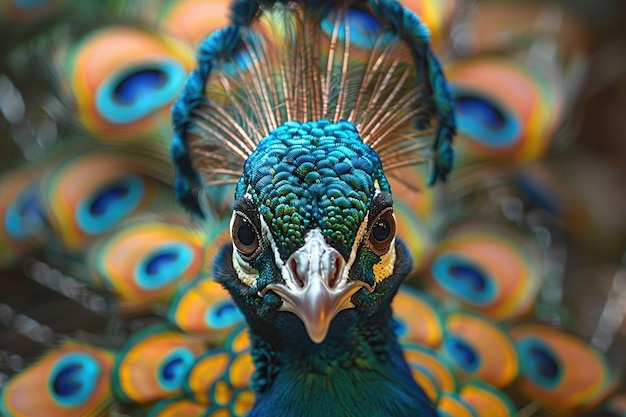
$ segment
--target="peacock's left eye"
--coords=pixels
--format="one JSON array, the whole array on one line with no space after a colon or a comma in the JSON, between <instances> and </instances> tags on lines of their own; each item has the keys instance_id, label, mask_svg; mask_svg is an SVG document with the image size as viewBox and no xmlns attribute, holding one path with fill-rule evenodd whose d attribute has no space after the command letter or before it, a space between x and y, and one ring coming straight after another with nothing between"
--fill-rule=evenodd
<instances>
[{"instance_id":1,"label":"peacock's left eye","mask_svg":"<svg viewBox=\"0 0 626 417\"><path fill-rule=\"evenodd\" d=\"M256 252L259 247L259 238L253 226L249 220L239 214L235 214L232 230L232 236L233 242L241 254L247 257L252 257Z\"/></svg>"},{"instance_id":2,"label":"peacock's left eye","mask_svg":"<svg viewBox=\"0 0 626 417\"><path fill-rule=\"evenodd\" d=\"M371 248L377 255L382 255L388 251L391 243L395 235L395 231L396 225L392 210L388 209L379 215L379 216L374 222L370 232L369 240Z\"/></svg>"}]
</instances>

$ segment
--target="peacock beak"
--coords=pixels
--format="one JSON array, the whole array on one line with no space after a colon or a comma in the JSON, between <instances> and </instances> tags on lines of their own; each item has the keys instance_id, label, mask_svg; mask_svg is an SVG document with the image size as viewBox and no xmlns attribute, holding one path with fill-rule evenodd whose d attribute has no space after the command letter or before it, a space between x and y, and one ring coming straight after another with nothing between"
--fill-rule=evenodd
<instances>
[{"instance_id":1,"label":"peacock beak","mask_svg":"<svg viewBox=\"0 0 626 417\"><path fill-rule=\"evenodd\" d=\"M293 312L301 319L309 337L315 343L321 343L326 339L332 320L340 311L354 307L351 301L352 295L361 288L365 287L371 292L370 286L362 281L349 280L345 271L345 261L339 252L327 244L320 230L316 228L307 234L304 245L290 256L285 265L283 273L284 283L268 285L264 291L272 290L282 298L283 302L280 310Z\"/></svg>"}]
</instances>

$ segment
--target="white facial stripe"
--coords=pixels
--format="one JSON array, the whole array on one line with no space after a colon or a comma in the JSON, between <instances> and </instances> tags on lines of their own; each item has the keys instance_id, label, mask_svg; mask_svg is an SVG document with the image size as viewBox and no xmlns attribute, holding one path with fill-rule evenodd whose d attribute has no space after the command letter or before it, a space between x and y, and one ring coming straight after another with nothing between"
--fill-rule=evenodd
<instances>
[{"instance_id":1,"label":"white facial stripe","mask_svg":"<svg viewBox=\"0 0 626 417\"><path fill-rule=\"evenodd\" d=\"M233 243L233 254L232 258L233 262L233 266L236 272L239 279L245 284L250 287L257 286L257 273L255 269L249 264L244 260L240 257L239 253Z\"/></svg>"},{"instance_id":2,"label":"white facial stripe","mask_svg":"<svg viewBox=\"0 0 626 417\"><path fill-rule=\"evenodd\" d=\"M393 274L395 263L396 256L395 247L395 235L391 242L388 252L381 256L380 261L373 266L373 270L375 277L376 282L380 282L389 277ZM397 225L395 213L391 212L393 220Z\"/></svg>"},{"instance_id":3,"label":"white facial stripe","mask_svg":"<svg viewBox=\"0 0 626 417\"><path fill-rule=\"evenodd\" d=\"M233 243L233 264L239 279L247 285L251 287L257 285L257 278L258 272L247 262L241 258L236 248ZM269 243L273 253L276 266L280 270L284 282L290 283L291 281L288 270L285 266L269 228L263 217L260 215L261 236L264 241ZM382 256L380 261L373 266L376 282L380 282L390 276L393 272L395 261L395 237L388 252ZM367 230L369 214L368 210L355 236L354 242L344 268L341 279L347 282L351 267L355 263L358 246L362 243L363 237ZM232 239L232 229L234 222L234 215L230 219L231 241ZM376 195L382 192L378 188L374 190ZM246 193L245 197L252 200L252 197Z\"/></svg>"},{"instance_id":4,"label":"white facial stripe","mask_svg":"<svg viewBox=\"0 0 626 417\"><path fill-rule=\"evenodd\" d=\"M382 281L389 277L393 274L396 256L395 247L395 237L394 237L387 252L381 256L381 258L379 262L373 265L373 270L375 277L375 282L377 283ZM346 266L346 273L347 275L355 259L357 250L357 246L361 243L361 239L366 230L368 224L369 212L368 211L362 224L358 232L357 237L351 251L350 259ZM391 213L395 223L396 218L394 213ZM380 190L376 190L375 195L380 194ZM367 245L370 243L366 241L365 244Z\"/></svg>"},{"instance_id":5,"label":"white facial stripe","mask_svg":"<svg viewBox=\"0 0 626 417\"><path fill-rule=\"evenodd\" d=\"M281 257L268 225L267 224L262 216L260 216L261 231L262 237L266 242L268 242L272 250L274 256L274 260L276 265L281 272L282 278L286 281L284 282L289 282L289 275L285 268L285 264Z\"/></svg>"},{"instance_id":6,"label":"white facial stripe","mask_svg":"<svg viewBox=\"0 0 626 417\"><path fill-rule=\"evenodd\" d=\"M351 267L356 259L357 249L360 244L364 234L365 234L367 227L369 212L369 210L365 216L363 221L360 226L355 236L354 242L351 248L350 255L343 270L342 279L348 280Z\"/></svg>"},{"instance_id":7,"label":"white facial stripe","mask_svg":"<svg viewBox=\"0 0 626 417\"><path fill-rule=\"evenodd\" d=\"M247 262L241 257L233 242L233 265L237 273L239 279L247 285L251 287L257 285L257 278L258 272ZM284 280L288 282L288 273L284 267L284 263L279 254L278 249L268 226L263 217L260 217L261 233L261 239L269 244L274 255L275 263L281 272ZM233 239L232 232L235 217L234 213L230 221L231 240ZM248 194L244 195L249 198Z\"/></svg>"},{"instance_id":8,"label":"white facial stripe","mask_svg":"<svg viewBox=\"0 0 626 417\"><path fill-rule=\"evenodd\" d=\"M257 283L257 278L258 272L246 261L242 259L234 243L232 243L233 247L232 262L238 277L243 283L250 287L256 287ZM234 240L232 234L236 214L234 212L230 220L229 229L230 227L231 242ZM252 201L251 195L245 193L244 197Z\"/></svg>"}]
</instances>

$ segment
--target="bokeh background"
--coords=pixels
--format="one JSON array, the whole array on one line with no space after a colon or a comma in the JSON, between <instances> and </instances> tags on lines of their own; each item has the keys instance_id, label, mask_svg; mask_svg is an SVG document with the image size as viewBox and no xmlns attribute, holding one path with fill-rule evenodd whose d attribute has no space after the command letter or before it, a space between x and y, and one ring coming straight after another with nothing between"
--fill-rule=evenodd
<instances>
[{"instance_id":1,"label":"bokeh background","mask_svg":"<svg viewBox=\"0 0 626 417\"><path fill-rule=\"evenodd\" d=\"M537 40L529 35L510 43L504 38L499 53L525 61L538 57L529 50L538 47L539 39L551 38L558 46L552 53L554 76L567 79L565 96L567 108L550 138L546 153L539 162L531 160L527 168L545 194L532 203L530 196L520 197L528 221L528 206L537 205L541 212L539 221L555 244L546 249L551 260L543 289L535 312L542 321L565 327L605 353L618 376L626 370L626 325L623 320L626 309L626 23L626 3L622 0L563 0L554 2L575 24L563 24L563 17L536 24ZM83 33L96 26L119 20L126 22L168 2L122 2L20 1L0 0L0 173L7 173L25 164L37 164L64 145L67 137L75 135L76 126L66 121L72 118L55 85L55 57L41 47L45 39L69 39L63 33ZM7 264L0 272L0 388L14 374L40 356L42 352L67 336L79 337L84 334L114 334L119 319L111 319L106 298L72 274L64 261L47 252L45 245L18 260ZM481 8L499 3L503 23L521 16L519 6L537 2L549 9L549 2L457 0L453 19L442 27L438 47L443 62L448 64L473 54L480 46L476 40L480 25L498 25L499 21L480 21ZM626 416L626 408L617 398L603 408L587 413L596 416L615 416L618 409ZM517 215L513 204L508 212L504 206L498 208L498 216L514 221ZM146 321L132 318L124 319L130 328L143 326ZM470 183L471 187L491 189L485 178ZM456 207L473 209L473 202L458 198ZM503 172L512 175L505 160L505 167L488 167L497 175ZM464 169L473 172L483 169L483 161ZM560 208L546 216L552 198ZM452 174L451 182L461 188L466 187ZM575 66L572 50L583 57ZM141 21L149 27L152 16Z\"/></svg>"}]
</instances>

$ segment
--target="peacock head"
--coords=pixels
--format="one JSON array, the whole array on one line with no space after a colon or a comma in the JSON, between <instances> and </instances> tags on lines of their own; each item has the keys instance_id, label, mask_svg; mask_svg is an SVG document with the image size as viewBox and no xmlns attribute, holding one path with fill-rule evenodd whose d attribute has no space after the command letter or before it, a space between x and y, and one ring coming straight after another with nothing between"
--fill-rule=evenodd
<instances>
[{"instance_id":1,"label":"peacock head","mask_svg":"<svg viewBox=\"0 0 626 417\"><path fill-rule=\"evenodd\" d=\"M172 156L177 171L175 190L180 201L196 214L203 214L202 200L210 210L223 199L214 195L212 186L237 181L231 228L233 245L223 250L214 267L214 277L228 289L253 328L257 325L290 330L294 314L301 320L312 342L322 343L330 332L387 310L391 299L410 267L406 248L395 239L395 224L390 186L383 172L423 163L431 163L431 182L447 177L452 161L450 142L455 130L452 98L439 64L428 45L428 31L415 15L394 1L321 2L276 0L259 2L234 2L232 24L208 36L199 48L197 69L193 70L172 110L173 125ZM331 328L331 322L343 324Z\"/></svg>"},{"instance_id":2,"label":"peacock head","mask_svg":"<svg viewBox=\"0 0 626 417\"><path fill-rule=\"evenodd\" d=\"M314 122L301 123L292 121L286 122L271 132L248 158L236 190L231 226L233 246L232 261L238 279L244 286L254 289L256 296L270 303L275 300L275 309L293 313L300 318L311 340L318 344L325 340L332 320L340 311L355 307L356 297L380 297L376 290L377 285L393 274L396 255L395 246L395 225L390 188L377 153L362 141L354 125L344 120L334 123L322 119ZM362 300L358 305L374 307L376 303Z\"/></svg>"}]
</instances>

